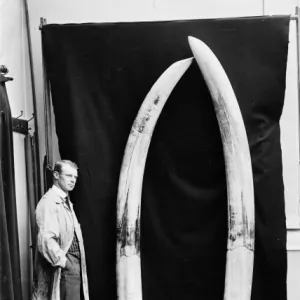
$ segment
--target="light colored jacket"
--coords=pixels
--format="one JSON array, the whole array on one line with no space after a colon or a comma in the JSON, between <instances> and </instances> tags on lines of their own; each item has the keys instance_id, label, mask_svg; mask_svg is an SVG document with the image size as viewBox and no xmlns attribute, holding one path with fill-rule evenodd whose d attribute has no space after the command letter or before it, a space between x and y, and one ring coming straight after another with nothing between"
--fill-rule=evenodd
<instances>
[{"instance_id":1,"label":"light colored jacket","mask_svg":"<svg viewBox=\"0 0 300 300\"><path fill-rule=\"evenodd\" d=\"M80 251L81 259L82 280L84 299L89 300L85 254L81 229L73 209L73 204L70 202L70 209L65 202L58 194L56 188L53 187L45 194L39 202L36 209L37 237L37 249L35 257L35 274L32 300L60 300L60 286L61 268L64 268L66 263L66 254L73 240L75 231L78 239Z\"/></svg>"}]
</instances>

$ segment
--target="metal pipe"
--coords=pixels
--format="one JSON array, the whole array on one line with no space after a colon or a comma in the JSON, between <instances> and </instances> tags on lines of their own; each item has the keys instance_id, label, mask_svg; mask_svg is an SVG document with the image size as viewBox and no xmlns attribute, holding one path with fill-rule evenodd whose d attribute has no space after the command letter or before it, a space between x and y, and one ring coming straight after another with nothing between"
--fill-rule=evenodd
<instances>
[{"instance_id":1,"label":"metal pipe","mask_svg":"<svg viewBox=\"0 0 300 300\"><path fill-rule=\"evenodd\" d=\"M37 161L38 167L38 179L37 183L38 187L38 193L39 193L38 197L40 198L42 193L41 190L41 185L40 166L39 137L39 133L37 117L38 115L35 87L34 67L33 64L32 45L31 41L30 22L29 18L28 5L27 0L24 0L25 15L27 34L28 48L29 54L30 72L32 88L32 95L33 103L34 115L36 116L35 121L36 143L36 151L38 159Z\"/></svg>"}]
</instances>

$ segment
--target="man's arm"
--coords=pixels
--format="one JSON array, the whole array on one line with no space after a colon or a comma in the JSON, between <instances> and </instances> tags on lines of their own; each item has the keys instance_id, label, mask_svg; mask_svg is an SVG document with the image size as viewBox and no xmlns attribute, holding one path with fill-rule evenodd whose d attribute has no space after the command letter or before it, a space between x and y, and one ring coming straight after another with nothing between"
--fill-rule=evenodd
<instances>
[{"instance_id":1,"label":"man's arm","mask_svg":"<svg viewBox=\"0 0 300 300\"><path fill-rule=\"evenodd\" d=\"M36 211L36 219L38 230L37 242L37 246L39 251L52 266L59 266L65 269L66 263L66 257L63 251L58 243L59 233L59 224L57 218L57 213L55 212L56 204L46 199L42 199L38 205Z\"/></svg>"}]
</instances>

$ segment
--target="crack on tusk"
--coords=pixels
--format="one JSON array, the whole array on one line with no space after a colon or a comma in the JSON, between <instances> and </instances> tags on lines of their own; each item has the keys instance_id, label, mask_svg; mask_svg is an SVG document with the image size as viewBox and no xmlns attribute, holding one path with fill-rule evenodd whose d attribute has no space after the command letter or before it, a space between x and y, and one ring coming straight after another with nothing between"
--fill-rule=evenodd
<instances>
[{"instance_id":1,"label":"crack on tusk","mask_svg":"<svg viewBox=\"0 0 300 300\"><path fill-rule=\"evenodd\" d=\"M152 112L156 109L156 105L158 104L160 100L160 96L157 96L155 100L154 101L155 106L151 105L150 104L146 111L144 116L139 116L139 112L137 117L133 124L133 128L134 128L140 133L144 133L144 131L148 124L149 120L151 120L152 114Z\"/></svg>"},{"instance_id":2,"label":"crack on tusk","mask_svg":"<svg viewBox=\"0 0 300 300\"><path fill-rule=\"evenodd\" d=\"M133 254L139 254L140 252L140 223L139 219L140 209L139 207L135 223L135 226L130 227L129 229L128 222L128 197L129 191L127 191L126 200L124 210L122 217L122 221L117 225L117 239L120 244L120 257L124 256L128 257L132 255Z\"/></svg>"},{"instance_id":3,"label":"crack on tusk","mask_svg":"<svg viewBox=\"0 0 300 300\"><path fill-rule=\"evenodd\" d=\"M136 223L135 230L135 238L134 242L137 255L138 254L140 253L140 205L138 208L137 218L136 219L135 225Z\"/></svg>"},{"instance_id":4,"label":"crack on tusk","mask_svg":"<svg viewBox=\"0 0 300 300\"><path fill-rule=\"evenodd\" d=\"M240 248L244 248L252 252L254 252L254 249L250 248L249 246L243 245L239 245L235 246L229 249L228 247L227 251L233 252L231 251L235 251L235 250Z\"/></svg>"},{"instance_id":5,"label":"crack on tusk","mask_svg":"<svg viewBox=\"0 0 300 300\"><path fill-rule=\"evenodd\" d=\"M219 93L218 95L218 102L223 104L221 105L217 105L213 100L213 103L215 110L217 116L218 116L217 120L219 124L220 131L223 138L222 137L223 143L223 147L228 151L223 151L229 155L231 155L234 151L234 145L233 140L238 141L238 138L234 129L232 126L231 121L230 115L228 114L224 99Z\"/></svg>"},{"instance_id":6,"label":"crack on tusk","mask_svg":"<svg viewBox=\"0 0 300 300\"><path fill-rule=\"evenodd\" d=\"M127 227L127 223L128 217L127 219L128 209L128 191L127 191L125 204L121 222L118 222L117 227L117 239L121 246L121 251L126 245Z\"/></svg>"},{"instance_id":7,"label":"crack on tusk","mask_svg":"<svg viewBox=\"0 0 300 300\"><path fill-rule=\"evenodd\" d=\"M154 104L157 105L160 100L160 96L158 95L156 99L154 100Z\"/></svg>"}]
</instances>

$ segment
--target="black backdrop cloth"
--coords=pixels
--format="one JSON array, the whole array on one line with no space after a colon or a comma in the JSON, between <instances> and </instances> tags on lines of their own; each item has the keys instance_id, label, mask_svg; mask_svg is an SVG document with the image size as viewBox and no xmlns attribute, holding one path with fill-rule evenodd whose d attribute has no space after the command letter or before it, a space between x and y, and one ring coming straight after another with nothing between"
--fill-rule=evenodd
<instances>
[{"instance_id":1,"label":"black backdrop cloth","mask_svg":"<svg viewBox=\"0 0 300 300\"><path fill-rule=\"evenodd\" d=\"M77 186L72 196L76 212L81 223L85 241L91 299L111 300L116 298L115 254L116 232L116 203L119 174L126 142L132 125L140 106L151 87L158 78L172 63L192 56L187 39L190 35L202 40L211 48L221 62L229 77L239 102L246 128L251 151L255 190L256 220L255 264L252 294L252 300L267 299L286 299L286 232L279 121L282 112L284 99L289 26L289 16L158 22L47 25L42 28L42 43L48 77L50 81L61 158L75 160L80 168ZM141 218L141 245L143 296L145 300L159 299L223 299L226 252L227 226L227 200L223 151L218 127L210 95L197 65L194 61L190 68L177 85L169 98L156 126L150 146L144 175Z\"/></svg>"},{"instance_id":2,"label":"black backdrop cloth","mask_svg":"<svg viewBox=\"0 0 300 300\"><path fill-rule=\"evenodd\" d=\"M5 83L11 79L0 74L0 159L0 242L0 300L22 300L21 274L20 263L19 240L18 234L17 217L15 186L14 159L11 113Z\"/></svg>"}]
</instances>

